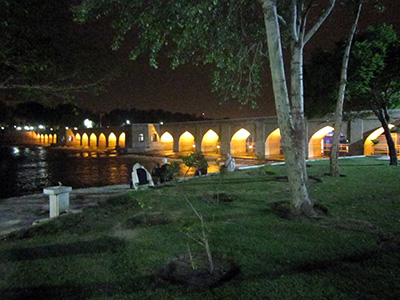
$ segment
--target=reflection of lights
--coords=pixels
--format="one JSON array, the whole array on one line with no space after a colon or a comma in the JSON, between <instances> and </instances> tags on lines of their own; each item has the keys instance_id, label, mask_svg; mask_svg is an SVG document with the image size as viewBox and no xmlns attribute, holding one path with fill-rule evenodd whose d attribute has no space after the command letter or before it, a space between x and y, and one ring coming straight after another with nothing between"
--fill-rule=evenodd
<instances>
[{"instance_id":1,"label":"reflection of lights","mask_svg":"<svg viewBox=\"0 0 400 300\"><path fill-rule=\"evenodd\" d=\"M93 121L89 120L90 119L85 119L84 122L84 126L87 128L93 128Z\"/></svg>"}]
</instances>

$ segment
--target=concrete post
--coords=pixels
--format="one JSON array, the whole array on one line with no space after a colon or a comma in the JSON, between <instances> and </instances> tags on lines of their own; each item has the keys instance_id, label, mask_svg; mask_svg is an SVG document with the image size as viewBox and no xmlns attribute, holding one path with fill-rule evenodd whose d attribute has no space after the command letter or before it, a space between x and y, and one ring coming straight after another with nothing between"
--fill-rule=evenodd
<instances>
[{"instance_id":1,"label":"concrete post","mask_svg":"<svg viewBox=\"0 0 400 300\"><path fill-rule=\"evenodd\" d=\"M59 213L66 211L69 207L69 194L72 190L72 187L62 186L55 186L51 187L48 187L43 189L43 193L47 195L49 195L50 213L50 218L56 217L57 216L61 214Z\"/></svg>"}]
</instances>

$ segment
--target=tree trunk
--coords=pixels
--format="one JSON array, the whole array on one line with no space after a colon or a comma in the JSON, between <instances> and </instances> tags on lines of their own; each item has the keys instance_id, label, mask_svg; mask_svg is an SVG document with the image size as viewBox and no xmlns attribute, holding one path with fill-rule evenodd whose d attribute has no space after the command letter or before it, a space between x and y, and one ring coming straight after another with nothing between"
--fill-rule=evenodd
<instances>
[{"instance_id":1,"label":"tree trunk","mask_svg":"<svg viewBox=\"0 0 400 300\"><path fill-rule=\"evenodd\" d=\"M386 109L376 109L372 108L373 111L378 118L381 123L385 136L389 150L389 153L390 161L389 165L397 166L398 164L397 151L396 149L394 140L393 140L389 126L389 116Z\"/></svg>"},{"instance_id":2,"label":"tree trunk","mask_svg":"<svg viewBox=\"0 0 400 300\"><path fill-rule=\"evenodd\" d=\"M356 29L358 24L359 18L361 12L362 4L360 3L358 7L355 19L350 31L345 50L342 62L342 66L340 82L339 90L335 113L335 117L334 124L335 132L334 134L330 157L330 175L334 177L339 177L340 173L339 160L338 161L340 150L339 148L340 144L340 137L341 129L343 118L343 106L347 81L347 72L350 54L351 46Z\"/></svg>"},{"instance_id":3,"label":"tree trunk","mask_svg":"<svg viewBox=\"0 0 400 300\"><path fill-rule=\"evenodd\" d=\"M289 184L292 195L292 207L295 213L300 214L313 214L313 204L309 196L306 184L307 180L307 175L305 165L305 154L304 126L298 126L305 122L301 120L303 114L301 113L302 109L295 108L294 115L294 122L290 104L284 68L284 62L282 53L281 38L277 14L276 1L272 0L266 0L263 2L264 18L266 29L271 73L272 77L274 95L279 127L280 127L282 138L282 146L285 157L286 167L288 175ZM302 54L301 50L298 55Z\"/></svg>"}]
</instances>

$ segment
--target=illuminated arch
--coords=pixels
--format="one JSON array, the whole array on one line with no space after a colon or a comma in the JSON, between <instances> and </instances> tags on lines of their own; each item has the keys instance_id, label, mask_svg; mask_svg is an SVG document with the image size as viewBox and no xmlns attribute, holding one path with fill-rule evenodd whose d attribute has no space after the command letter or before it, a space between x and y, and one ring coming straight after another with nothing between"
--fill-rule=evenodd
<instances>
[{"instance_id":1,"label":"illuminated arch","mask_svg":"<svg viewBox=\"0 0 400 300\"><path fill-rule=\"evenodd\" d=\"M125 148L126 142L126 134L123 132L122 132L119 137L118 144L119 147L124 148Z\"/></svg>"},{"instance_id":2,"label":"illuminated arch","mask_svg":"<svg viewBox=\"0 0 400 300\"><path fill-rule=\"evenodd\" d=\"M190 133L187 131L186 131L180 136L179 141L179 151L182 152L191 152L195 151L195 147L194 136Z\"/></svg>"},{"instance_id":3,"label":"illuminated arch","mask_svg":"<svg viewBox=\"0 0 400 300\"><path fill-rule=\"evenodd\" d=\"M364 143L364 155L372 155L376 152L388 152L387 142L385 137L383 135L384 131L385 130L381 127L371 133L366 139ZM388 125L390 129L394 127L394 124L390 124ZM378 141L379 143L375 145L376 144L372 141ZM396 138L394 138L395 142L396 144ZM392 136L396 134L393 134L392 132Z\"/></svg>"},{"instance_id":4,"label":"illuminated arch","mask_svg":"<svg viewBox=\"0 0 400 300\"><path fill-rule=\"evenodd\" d=\"M97 137L93 132L90 136L90 147L96 147L97 145Z\"/></svg>"},{"instance_id":5,"label":"illuminated arch","mask_svg":"<svg viewBox=\"0 0 400 300\"><path fill-rule=\"evenodd\" d=\"M275 130L267 137L265 145L265 155L268 156L279 156L282 154L281 151L281 138L280 129L278 128Z\"/></svg>"},{"instance_id":6,"label":"illuminated arch","mask_svg":"<svg viewBox=\"0 0 400 300\"><path fill-rule=\"evenodd\" d=\"M54 134L53 137L53 143L57 143L57 134Z\"/></svg>"},{"instance_id":7,"label":"illuminated arch","mask_svg":"<svg viewBox=\"0 0 400 300\"><path fill-rule=\"evenodd\" d=\"M243 128L242 128L236 132L232 137L230 145L232 155L244 155L253 154L254 152L254 143L253 138L249 131Z\"/></svg>"},{"instance_id":8,"label":"illuminated arch","mask_svg":"<svg viewBox=\"0 0 400 300\"><path fill-rule=\"evenodd\" d=\"M173 144L174 140L172 135L168 132L166 132L161 136L160 140L162 144L163 148L163 150L173 150Z\"/></svg>"},{"instance_id":9,"label":"illuminated arch","mask_svg":"<svg viewBox=\"0 0 400 300\"><path fill-rule=\"evenodd\" d=\"M209 129L204 135L202 140L201 147L201 151L204 153L215 153L219 152L219 137L217 133L211 129Z\"/></svg>"},{"instance_id":10,"label":"illuminated arch","mask_svg":"<svg viewBox=\"0 0 400 300\"><path fill-rule=\"evenodd\" d=\"M49 135L47 134L45 134L44 139L44 143L49 143Z\"/></svg>"},{"instance_id":11,"label":"illuminated arch","mask_svg":"<svg viewBox=\"0 0 400 300\"><path fill-rule=\"evenodd\" d=\"M309 153L308 157L310 158L323 156L324 152L324 148L328 147L326 146L328 145L324 145L324 137L329 133L333 132L334 128L330 126L325 126L325 127L317 131L311 138L308 145Z\"/></svg>"},{"instance_id":12,"label":"illuminated arch","mask_svg":"<svg viewBox=\"0 0 400 300\"><path fill-rule=\"evenodd\" d=\"M113 132L111 133L110 134L108 138L108 147L113 148L115 148L117 144L117 140L116 136Z\"/></svg>"},{"instance_id":13,"label":"illuminated arch","mask_svg":"<svg viewBox=\"0 0 400 300\"><path fill-rule=\"evenodd\" d=\"M102 133L99 135L98 142L98 147L101 148L106 148L107 146L106 137L104 133Z\"/></svg>"},{"instance_id":14,"label":"illuminated arch","mask_svg":"<svg viewBox=\"0 0 400 300\"><path fill-rule=\"evenodd\" d=\"M81 145L81 136L78 132L75 136L75 138L73 142L74 145Z\"/></svg>"},{"instance_id":15,"label":"illuminated arch","mask_svg":"<svg viewBox=\"0 0 400 300\"><path fill-rule=\"evenodd\" d=\"M88 147L86 146L90 145L88 144L89 140L87 133L84 133L82 136L82 146Z\"/></svg>"}]
</instances>

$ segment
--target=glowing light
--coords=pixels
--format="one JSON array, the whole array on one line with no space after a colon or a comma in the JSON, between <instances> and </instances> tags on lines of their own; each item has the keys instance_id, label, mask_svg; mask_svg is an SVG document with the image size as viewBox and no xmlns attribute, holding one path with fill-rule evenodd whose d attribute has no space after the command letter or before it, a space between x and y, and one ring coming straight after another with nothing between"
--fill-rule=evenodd
<instances>
[{"instance_id":1,"label":"glowing light","mask_svg":"<svg viewBox=\"0 0 400 300\"><path fill-rule=\"evenodd\" d=\"M129 125L131 124L130 120L126 120L126 124Z\"/></svg>"},{"instance_id":2,"label":"glowing light","mask_svg":"<svg viewBox=\"0 0 400 300\"><path fill-rule=\"evenodd\" d=\"M120 134L119 138L119 142L118 146L123 148L124 147L125 147L126 134L124 132Z\"/></svg>"},{"instance_id":3,"label":"glowing light","mask_svg":"<svg viewBox=\"0 0 400 300\"><path fill-rule=\"evenodd\" d=\"M239 130L233 135L232 140L241 140L246 139L250 136L250 132L243 128Z\"/></svg>"},{"instance_id":4,"label":"glowing light","mask_svg":"<svg viewBox=\"0 0 400 300\"><path fill-rule=\"evenodd\" d=\"M84 122L84 126L87 128L93 128L93 121L89 120L90 119L85 119Z\"/></svg>"},{"instance_id":5,"label":"glowing light","mask_svg":"<svg viewBox=\"0 0 400 300\"><path fill-rule=\"evenodd\" d=\"M215 146L219 149L220 149L220 145Z\"/></svg>"},{"instance_id":6,"label":"glowing light","mask_svg":"<svg viewBox=\"0 0 400 300\"><path fill-rule=\"evenodd\" d=\"M372 141L377 139L380 135L384 133L384 129L381 127L380 127L369 135L365 141L364 144L364 155L370 155L374 154L375 150L374 149L374 144ZM390 130L391 129L395 126L391 124L388 125L388 126Z\"/></svg>"},{"instance_id":7,"label":"glowing light","mask_svg":"<svg viewBox=\"0 0 400 300\"><path fill-rule=\"evenodd\" d=\"M231 154L233 155L237 155L246 154L247 152L247 140L250 136L250 132L243 128L242 128L236 132L232 137L231 142Z\"/></svg>"},{"instance_id":8,"label":"glowing light","mask_svg":"<svg viewBox=\"0 0 400 300\"><path fill-rule=\"evenodd\" d=\"M179 151L193 151L194 138L194 137L190 132L186 131L180 136L179 141Z\"/></svg>"},{"instance_id":9,"label":"glowing light","mask_svg":"<svg viewBox=\"0 0 400 300\"><path fill-rule=\"evenodd\" d=\"M163 125L164 123L162 121L158 124Z\"/></svg>"},{"instance_id":10,"label":"glowing light","mask_svg":"<svg viewBox=\"0 0 400 300\"><path fill-rule=\"evenodd\" d=\"M197 145L192 145L193 148L197 147L195 146Z\"/></svg>"},{"instance_id":11,"label":"glowing light","mask_svg":"<svg viewBox=\"0 0 400 300\"><path fill-rule=\"evenodd\" d=\"M161 137L161 142L166 143L173 142L173 138L171 134L169 132L165 132Z\"/></svg>"},{"instance_id":12,"label":"glowing light","mask_svg":"<svg viewBox=\"0 0 400 300\"><path fill-rule=\"evenodd\" d=\"M38 128L41 129L45 129L45 126L43 125L39 125Z\"/></svg>"},{"instance_id":13,"label":"glowing light","mask_svg":"<svg viewBox=\"0 0 400 300\"><path fill-rule=\"evenodd\" d=\"M277 128L269 135L266 141L265 148L265 153L267 156L272 155L277 155L281 154L281 137L280 130L281 129Z\"/></svg>"},{"instance_id":14,"label":"glowing light","mask_svg":"<svg viewBox=\"0 0 400 300\"><path fill-rule=\"evenodd\" d=\"M110 148L112 147L113 149L116 145L116 140L117 142L116 135L114 133L110 133L110 134L108 138L109 142L108 144Z\"/></svg>"},{"instance_id":15,"label":"glowing light","mask_svg":"<svg viewBox=\"0 0 400 300\"><path fill-rule=\"evenodd\" d=\"M20 131L21 129L22 131L22 128L18 126L17 128L16 126L16 130Z\"/></svg>"}]
</instances>

